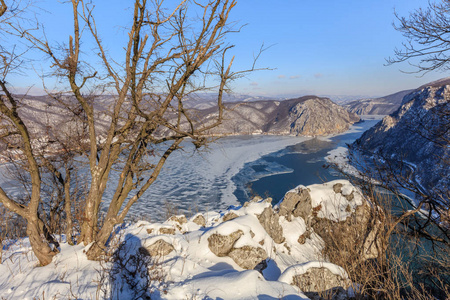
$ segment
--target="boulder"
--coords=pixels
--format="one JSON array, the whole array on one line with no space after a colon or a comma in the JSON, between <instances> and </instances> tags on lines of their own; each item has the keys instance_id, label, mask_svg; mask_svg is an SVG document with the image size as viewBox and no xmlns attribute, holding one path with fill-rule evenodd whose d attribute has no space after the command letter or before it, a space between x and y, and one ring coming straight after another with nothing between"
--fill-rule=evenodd
<instances>
[{"instance_id":1,"label":"boulder","mask_svg":"<svg viewBox=\"0 0 450 300\"><path fill-rule=\"evenodd\" d=\"M382 211L377 211L373 209L366 203L356 207L355 211L343 221L338 222L323 218L314 217L312 220L312 227L317 234L323 239L325 245L324 252L328 255L332 254L329 258L333 261L335 256L337 260L342 259L357 263L358 258L364 260L378 257L379 249L382 249L382 238L378 235L381 231L379 218L382 218ZM331 252L337 252L334 256ZM360 254L359 249L362 250Z\"/></svg>"},{"instance_id":2,"label":"boulder","mask_svg":"<svg viewBox=\"0 0 450 300\"><path fill-rule=\"evenodd\" d=\"M342 183L337 183L333 185L333 190L336 194L341 193L343 185Z\"/></svg>"},{"instance_id":3,"label":"boulder","mask_svg":"<svg viewBox=\"0 0 450 300\"><path fill-rule=\"evenodd\" d=\"M307 188L301 186L292 191L288 192L285 196L279 207L279 216L285 216L287 220L291 220L291 216L297 217L301 216L305 221L312 212L312 205L310 193L308 192Z\"/></svg>"},{"instance_id":4,"label":"boulder","mask_svg":"<svg viewBox=\"0 0 450 300\"><path fill-rule=\"evenodd\" d=\"M193 220L193 222L200 226L205 227L206 225L206 220L204 216L200 214L196 216Z\"/></svg>"},{"instance_id":5,"label":"boulder","mask_svg":"<svg viewBox=\"0 0 450 300\"><path fill-rule=\"evenodd\" d=\"M149 246L145 247L150 255L153 256L165 256L172 252L174 249L173 245L167 242L162 239L160 239L155 242Z\"/></svg>"},{"instance_id":6,"label":"boulder","mask_svg":"<svg viewBox=\"0 0 450 300\"><path fill-rule=\"evenodd\" d=\"M233 212L229 212L223 216L223 222L224 222L234 219L238 217L238 215Z\"/></svg>"},{"instance_id":7,"label":"boulder","mask_svg":"<svg viewBox=\"0 0 450 300\"><path fill-rule=\"evenodd\" d=\"M351 284L350 280L339 275L333 273L327 268L309 268L306 272L302 274L294 275L292 279L292 284L300 288L304 292L320 292L332 289L338 287L342 287L346 290Z\"/></svg>"},{"instance_id":8,"label":"boulder","mask_svg":"<svg viewBox=\"0 0 450 300\"><path fill-rule=\"evenodd\" d=\"M259 215L257 216L260 223L265 230L274 241L274 242L279 244L284 242L285 238L283 235L283 229L281 225L279 223L279 215L275 213L271 207L266 207L263 212Z\"/></svg>"},{"instance_id":9,"label":"boulder","mask_svg":"<svg viewBox=\"0 0 450 300\"><path fill-rule=\"evenodd\" d=\"M228 235L212 234L212 235L208 237L208 246L211 251L216 255L220 257L223 257L228 255L232 249L237 240L244 234L241 230L238 230Z\"/></svg>"},{"instance_id":10,"label":"boulder","mask_svg":"<svg viewBox=\"0 0 450 300\"><path fill-rule=\"evenodd\" d=\"M167 234L174 235L176 230L174 229L176 228L174 228L163 227L159 229L159 233L162 234Z\"/></svg>"},{"instance_id":11,"label":"boulder","mask_svg":"<svg viewBox=\"0 0 450 300\"><path fill-rule=\"evenodd\" d=\"M181 225L187 223L187 219L184 215L181 215L177 216L173 216L168 219L168 221L171 221L179 223Z\"/></svg>"},{"instance_id":12,"label":"boulder","mask_svg":"<svg viewBox=\"0 0 450 300\"><path fill-rule=\"evenodd\" d=\"M318 261L312 261L307 263L295 265L288 268L282 273L278 280L298 287L303 292L320 292L329 290L337 287L341 287L348 290L352 283L344 269L331 263Z\"/></svg>"},{"instance_id":13,"label":"boulder","mask_svg":"<svg viewBox=\"0 0 450 300\"><path fill-rule=\"evenodd\" d=\"M253 269L268 257L267 252L263 248L257 247L257 248L249 246L245 246L240 248L234 248L229 252L228 256L234 260L236 264L245 269Z\"/></svg>"}]
</instances>

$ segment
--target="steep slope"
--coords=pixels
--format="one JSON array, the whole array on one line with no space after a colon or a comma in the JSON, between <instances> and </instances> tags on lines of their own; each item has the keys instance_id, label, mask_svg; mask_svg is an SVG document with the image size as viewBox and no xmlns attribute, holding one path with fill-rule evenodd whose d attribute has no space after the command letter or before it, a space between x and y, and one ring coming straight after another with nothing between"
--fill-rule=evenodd
<instances>
[{"instance_id":1,"label":"steep slope","mask_svg":"<svg viewBox=\"0 0 450 300\"><path fill-rule=\"evenodd\" d=\"M356 100L348 103L343 106L348 109L348 110L359 115L387 115L395 112L402 103L403 98L415 90L405 90L390 95L378 98L373 98Z\"/></svg>"},{"instance_id":2,"label":"steep slope","mask_svg":"<svg viewBox=\"0 0 450 300\"><path fill-rule=\"evenodd\" d=\"M305 96L299 98L280 101L265 101L243 102L232 105L228 103L225 119L222 125L212 131L213 134L246 134L257 133L302 135L307 136L312 136L325 135L339 133L346 131L355 122L359 121L359 117L354 114L349 112L329 99L315 96ZM215 110L213 108L198 112L203 119L210 119Z\"/></svg>"},{"instance_id":3,"label":"steep slope","mask_svg":"<svg viewBox=\"0 0 450 300\"><path fill-rule=\"evenodd\" d=\"M428 190L441 187L448 187L450 183L449 175L450 171L449 143L450 139L450 85L442 85L435 84L419 89L405 97L402 105L396 112L386 117L375 126L364 133L353 145L369 152L382 154L384 158L407 161L415 169L416 179Z\"/></svg>"}]
</instances>

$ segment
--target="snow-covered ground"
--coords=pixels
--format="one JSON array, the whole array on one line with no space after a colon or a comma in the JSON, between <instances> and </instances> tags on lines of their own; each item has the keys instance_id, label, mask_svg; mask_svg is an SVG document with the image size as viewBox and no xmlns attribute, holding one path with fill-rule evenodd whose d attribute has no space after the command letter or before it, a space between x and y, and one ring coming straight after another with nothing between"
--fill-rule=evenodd
<instances>
[{"instance_id":1,"label":"snow-covered ground","mask_svg":"<svg viewBox=\"0 0 450 300\"><path fill-rule=\"evenodd\" d=\"M70 246L62 240L60 252L48 266L40 267L31 250L27 239L17 241L4 252L0 270L0 299L104 299L110 296L114 299L146 299L138 296L140 290L151 294L152 299L308 299L293 283L293 276L304 274L310 268L324 268L344 279L349 278L342 268L320 260L323 242L302 217L286 216L281 214L276 222L282 227L281 235L285 240L276 242L274 237L263 224L259 217L268 207L272 211L270 202L260 200L219 212L211 211L186 219L180 215L161 223L139 222L122 226L113 240L124 242L121 246L114 248L116 260L101 263L87 260L84 245ZM322 207L319 217L345 219L364 201L361 195L348 181L339 180L329 183L298 187L290 192L294 193L306 188L310 193L312 207ZM241 232L232 247L238 249L252 248L264 253L267 266L260 272L243 266L230 255L217 256L210 240L214 235L226 236L237 232ZM154 247L157 243L171 245L166 249ZM298 241L308 229L309 235L303 242ZM234 219L223 220L230 213L234 213ZM351 193L355 195L350 201L345 197ZM341 185L340 192L336 192L335 184ZM140 285L150 288L141 290Z\"/></svg>"}]
</instances>

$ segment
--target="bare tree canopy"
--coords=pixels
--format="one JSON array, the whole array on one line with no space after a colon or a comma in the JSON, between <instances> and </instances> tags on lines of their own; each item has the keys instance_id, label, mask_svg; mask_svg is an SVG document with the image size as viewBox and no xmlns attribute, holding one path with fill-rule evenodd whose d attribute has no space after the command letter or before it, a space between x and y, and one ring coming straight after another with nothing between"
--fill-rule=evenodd
<instances>
[{"instance_id":1,"label":"bare tree canopy","mask_svg":"<svg viewBox=\"0 0 450 300\"><path fill-rule=\"evenodd\" d=\"M450 69L449 63L450 61L450 1L446 0L439 0L436 2L429 2L428 6L424 9L420 8L412 12L406 17L402 17L395 13L398 22L394 24L394 28L403 34L406 39L401 48L394 49L394 57L387 58L387 63L390 64L407 61L417 70L410 73L425 73L436 70L446 71Z\"/></svg>"},{"instance_id":2,"label":"bare tree canopy","mask_svg":"<svg viewBox=\"0 0 450 300\"><path fill-rule=\"evenodd\" d=\"M51 77L56 78L66 89L58 93L50 92L51 106L63 116L58 122L39 124L24 117L24 99L19 99L11 93L7 80L12 66L21 67L22 57L14 54L14 49L2 49L2 76L0 80L1 144L8 149L14 149L16 157L25 162L31 183L29 199L21 204L0 188L0 199L4 206L22 216L28 223L31 244L41 263L48 264L57 251L50 238L41 239L48 227L39 213L44 197L42 191L43 173L50 173L60 185L61 197L66 204L66 218L71 216L70 204L73 200L73 160L75 156L84 156L89 166L89 182L85 197L79 242L92 245L87 253L89 258L96 259L102 255L115 225L123 222L131 207L154 182L171 153L181 148L181 142L188 138L198 149L210 141L209 131L222 123L224 109L222 98L230 81L254 69L254 63L249 70L235 72L231 70L234 57L228 57L228 52L233 46L226 43L225 37L234 30L228 20L236 0L181 1L170 9L165 8L162 0L136 0L130 17L126 43L115 46L124 49L122 58L111 57L96 23L94 4L80 0L71 0L73 23L72 33L57 44L51 42L39 28L43 28L37 20L33 31L15 19L2 19L2 25L8 27L8 33L28 45L28 50L44 54L50 62ZM195 112L185 107L185 102L191 94L205 90L217 92L217 111L205 120L198 118ZM102 206L108 182L113 192L104 217L100 223ZM109 183L112 171L120 173L118 182Z\"/></svg>"}]
</instances>

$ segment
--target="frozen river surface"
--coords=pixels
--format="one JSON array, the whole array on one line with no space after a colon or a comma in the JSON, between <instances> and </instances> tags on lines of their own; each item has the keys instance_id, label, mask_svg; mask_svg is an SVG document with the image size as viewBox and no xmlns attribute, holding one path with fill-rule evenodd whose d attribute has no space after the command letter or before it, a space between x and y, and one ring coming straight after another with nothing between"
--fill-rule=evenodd
<instances>
[{"instance_id":1,"label":"frozen river surface","mask_svg":"<svg viewBox=\"0 0 450 300\"><path fill-rule=\"evenodd\" d=\"M195 151L194 146L187 142L183 145L183 150L175 152L170 156L157 180L130 210L130 216L143 216L157 222L165 219L167 210L172 207L171 213L181 213L189 215L210 210L220 211L231 205L240 205L255 193L264 196L272 196L275 202L281 199L286 191L300 184L306 184L318 183L324 180L336 179L335 174L322 168L327 152L346 143L350 143L360 136L366 129L374 125L376 121L368 121L354 125L348 132L338 136L327 138L315 139L304 137L255 135L251 136L236 136L223 138L209 145L206 150ZM10 194L16 194L23 191L2 175L0 181L3 188ZM113 188L107 188L103 200L104 207L106 207L113 195ZM112 173L108 186L114 187L118 177L118 173Z\"/></svg>"}]
</instances>

